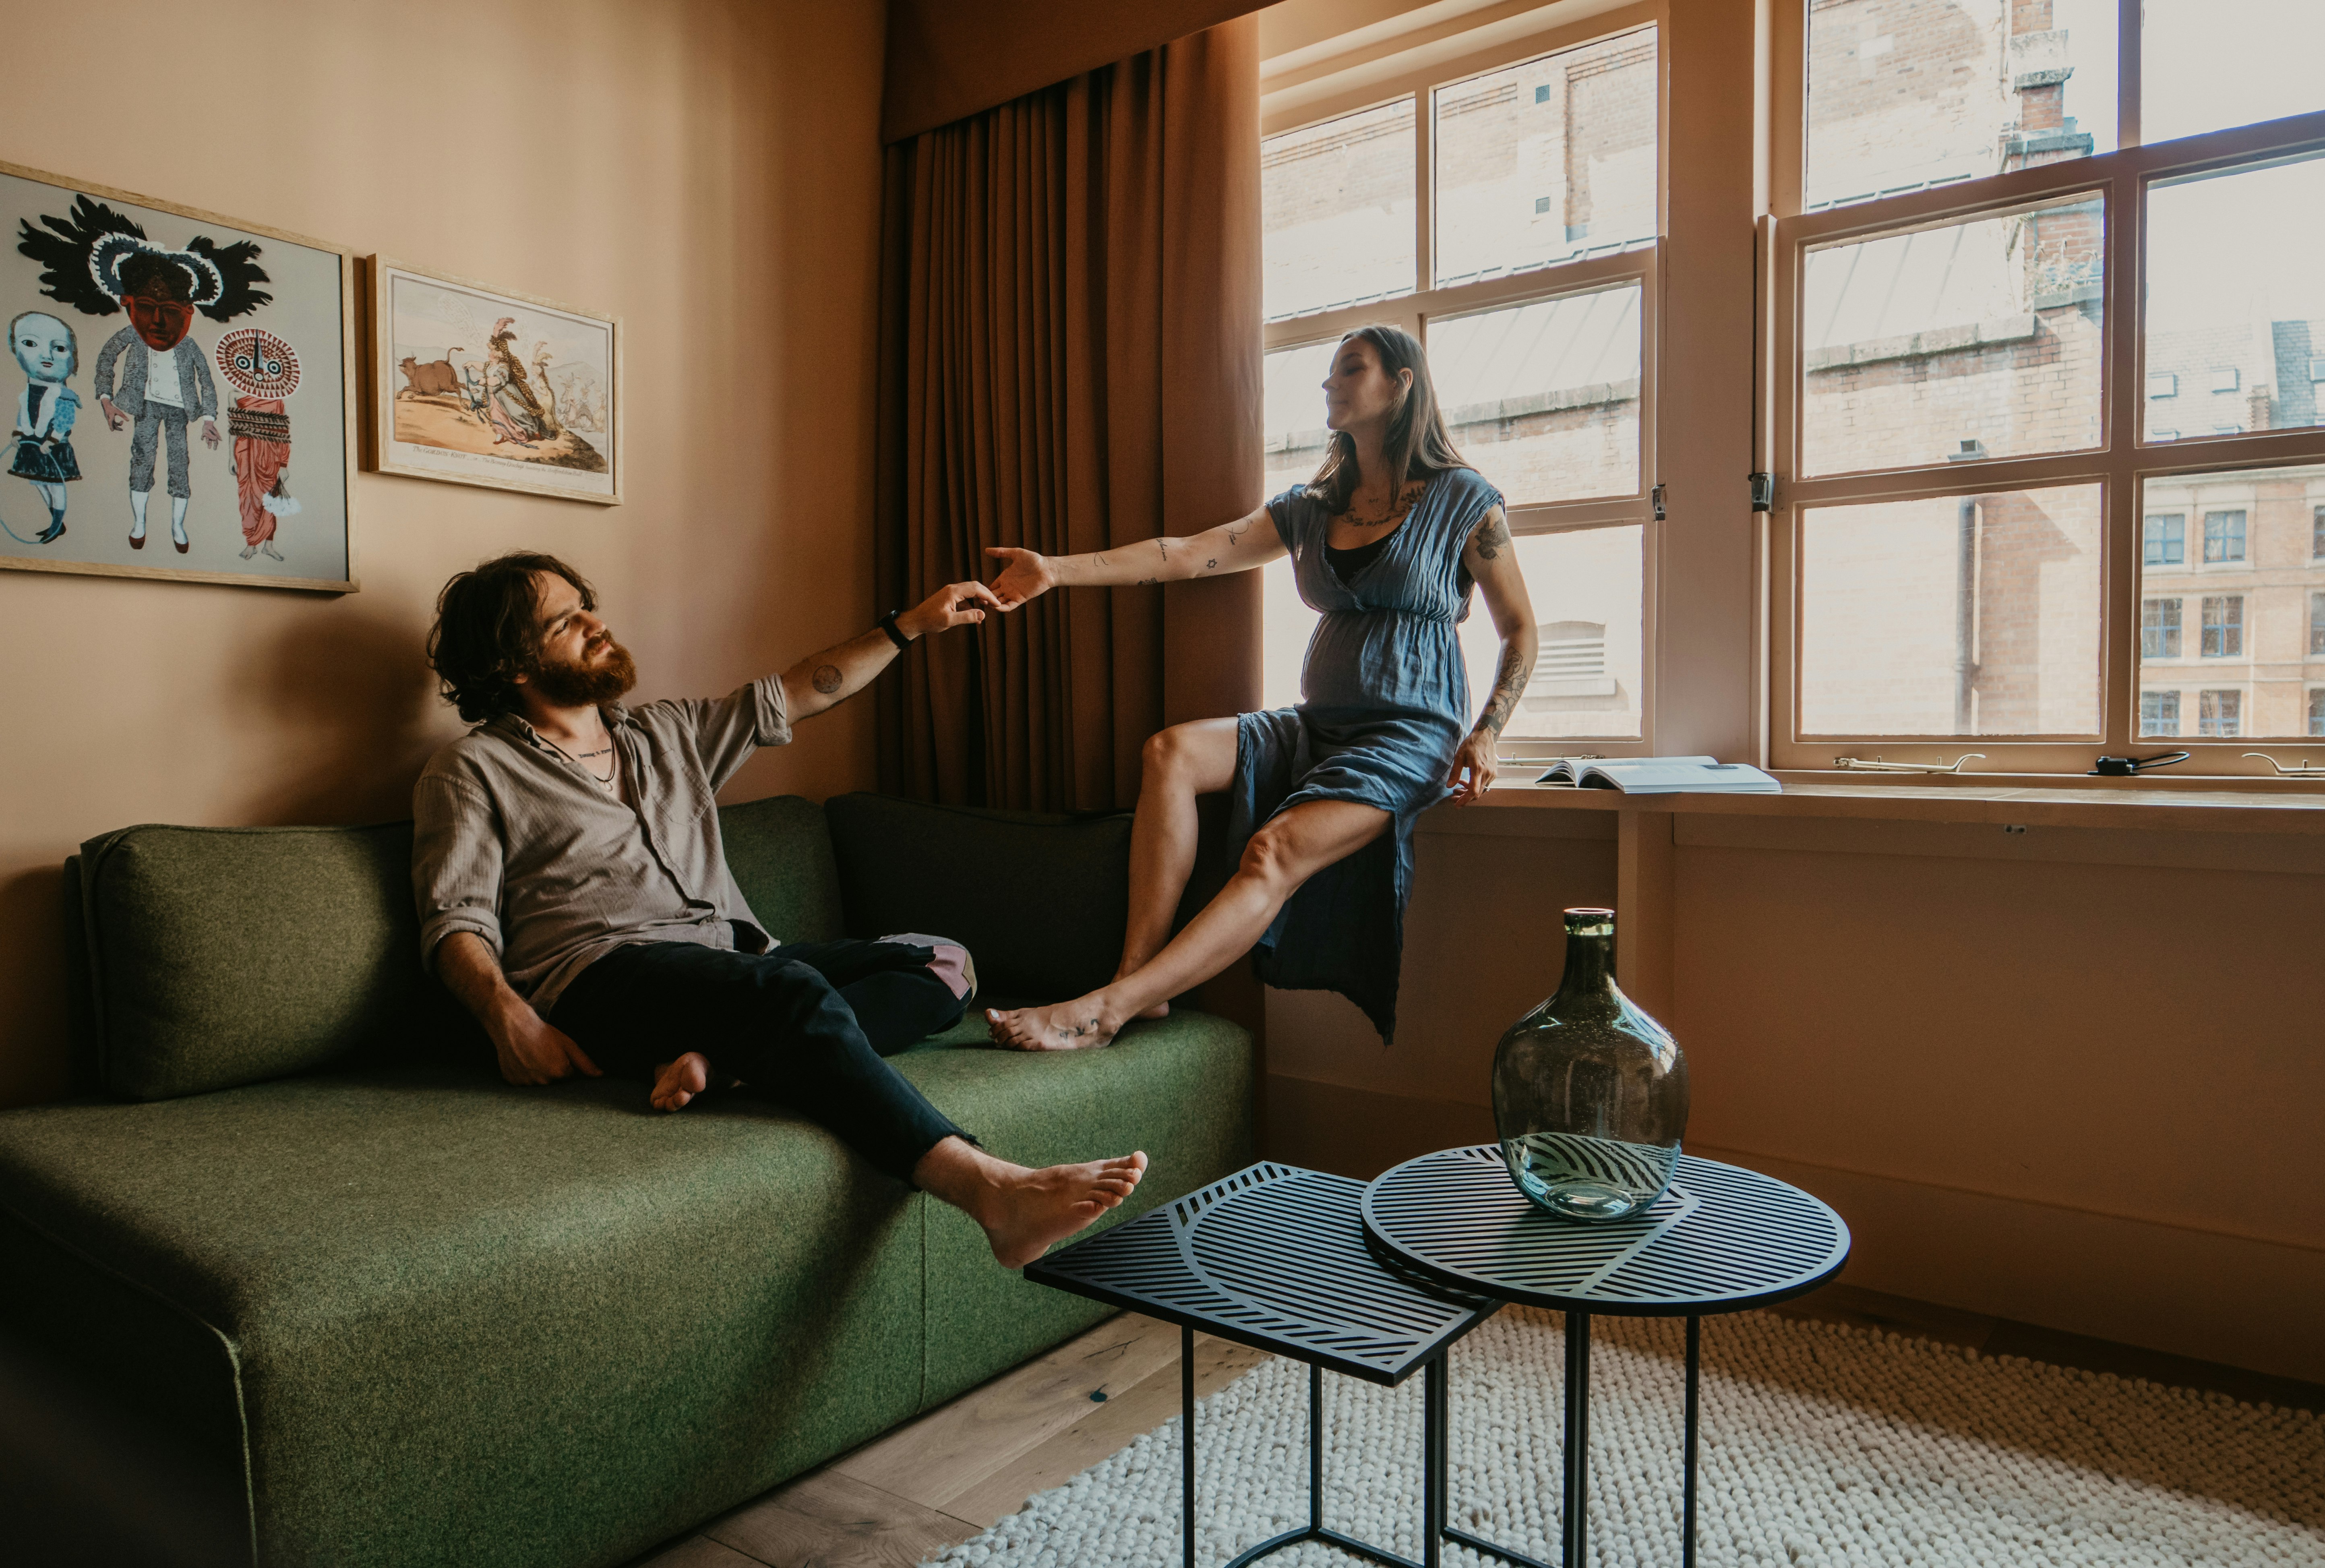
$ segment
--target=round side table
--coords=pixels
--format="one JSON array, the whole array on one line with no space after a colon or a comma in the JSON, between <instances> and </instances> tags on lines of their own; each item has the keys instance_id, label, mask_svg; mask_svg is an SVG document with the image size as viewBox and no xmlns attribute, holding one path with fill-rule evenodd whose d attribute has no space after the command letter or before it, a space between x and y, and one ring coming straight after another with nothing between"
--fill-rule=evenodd
<instances>
[{"instance_id":1,"label":"round side table","mask_svg":"<svg viewBox=\"0 0 2325 1568\"><path fill-rule=\"evenodd\" d=\"M1385 1266L1426 1283L1566 1313L1561 1557L1568 1568L1587 1562L1589 1324L1593 1314L1686 1317L1682 1564L1694 1564L1700 1325L1703 1316L1749 1310L1805 1293L1835 1277L1847 1259L1851 1240L1845 1223L1828 1205L1782 1181L1719 1162L1683 1156L1665 1195L1639 1215L1613 1221L1579 1221L1553 1216L1532 1204L1514 1185L1497 1146L1487 1145L1440 1151L1397 1165L1369 1183L1361 1204L1367 1243ZM1445 1537L1512 1563L1533 1560L1448 1526Z\"/></svg>"}]
</instances>

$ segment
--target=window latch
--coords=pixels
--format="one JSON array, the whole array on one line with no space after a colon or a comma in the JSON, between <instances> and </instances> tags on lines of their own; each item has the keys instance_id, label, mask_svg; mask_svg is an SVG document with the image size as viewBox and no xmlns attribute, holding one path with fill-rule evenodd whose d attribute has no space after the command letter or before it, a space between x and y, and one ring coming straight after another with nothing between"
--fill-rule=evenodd
<instances>
[{"instance_id":1,"label":"window latch","mask_svg":"<svg viewBox=\"0 0 2325 1568\"><path fill-rule=\"evenodd\" d=\"M1767 472L1755 472L1747 475L1751 510L1755 513L1767 513L1773 510L1774 489L1774 474Z\"/></svg>"},{"instance_id":2,"label":"window latch","mask_svg":"<svg viewBox=\"0 0 2325 1568\"><path fill-rule=\"evenodd\" d=\"M2304 756L2297 765L2288 767L2269 754L2256 753L2241 754L2246 757L2256 757L2271 762L2276 776L2301 778L2325 778L2325 765L2311 765Z\"/></svg>"},{"instance_id":3,"label":"window latch","mask_svg":"<svg viewBox=\"0 0 2325 1568\"><path fill-rule=\"evenodd\" d=\"M2191 755L2189 751L2181 750L2141 758L2100 756L2090 774L2100 776L2133 776L2147 769L2164 767L2187 760Z\"/></svg>"},{"instance_id":4,"label":"window latch","mask_svg":"<svg viewBox=\"0 0 2325 1568\"><path fill-rule=\"evenodd\" d=\"M1665 488L1663 483L1658 482L1652 487L1651 495L1653 519L1657 521L1666 520Z\"/></svg>"},{"instance_id":5,"label":"window latch","mask_svg":"<svg viewBox=\"0 0 2325 1568\"><path fill-rule=\"evenodd\" d=\"M1966 763L1975 759L1984 759L1986 754L1962 754L1951 764L1934 762L1921 764L1886 761L1877 756L1868 759L1848 756L1834 758L1835 766L1842 770L1892 774L1960 774L1966 772Z\"/></svg>"}]
</instances>

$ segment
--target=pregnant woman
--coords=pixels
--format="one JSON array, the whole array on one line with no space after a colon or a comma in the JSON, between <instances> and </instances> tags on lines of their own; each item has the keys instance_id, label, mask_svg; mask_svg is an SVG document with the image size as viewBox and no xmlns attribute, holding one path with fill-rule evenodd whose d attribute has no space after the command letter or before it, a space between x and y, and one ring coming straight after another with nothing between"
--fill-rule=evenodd
<instances>
[{"instance_id":1,"label":"pregnant woman","mask_svg":"<svg viewBox=\"0 0 2325 1568\"><path fill-rule=\"evenodd\" d=\"M1182 580L1257 568L1290 552L1301 598L1322 616L1307 652L1299 707L1172 726L1148 740L1132 838L1128 923L1116 978L1098 991L1051 1007L987 1012L996 1042L1032 1051L1106 1045L1131 1017L1163 1016L1169 998L1209 978L1256 944L1262 978L1278 988L1336 989L1364 1010L1385 1040L1392 1035L1413 824L1420 812L1449 796L1464 806L1483 796L1496 777L1495 743L1523 691L1535 658L1535 627L1498 493L1456 453L1442 421L1421 345L1397 327L1370 326L1344 338L1323 385L1330 450L1315 478L1246 516L1187 537L1161 537L1108 552L1057 558L1002 547L996 594L1012 608L1053 588ZM1198 794L1232 790L1230 832L1244 846L1237 873L1175 938L1170 924L1195 861ZM1473 726L1459 632L1473 583L1481 591L1503 645L1494 688Z\"/></svg>"}]
</instances>

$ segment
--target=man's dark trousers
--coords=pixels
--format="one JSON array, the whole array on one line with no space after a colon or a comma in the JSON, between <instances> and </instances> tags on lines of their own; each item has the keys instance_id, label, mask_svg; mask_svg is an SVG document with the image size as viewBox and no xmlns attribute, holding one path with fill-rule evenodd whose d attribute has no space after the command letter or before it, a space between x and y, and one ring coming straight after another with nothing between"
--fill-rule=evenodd
<instances>
[{"instance_id":1,"label":"man's dark trousers","mask_svg":"<svg viewBox=\"0 0 2325 1568\"><path fill-rule=\"evenodd\" d=\"M622 947L590 964L561 994L550 1018L607 1072L651 1080L657 1065L699 1050L712 1064L714 1084L727 1075L742 1080L745 1090L818 1121L880 1170L906 1182L922 1157L943 1137L964 1135L883 1058L958 1022L967 1002L931 970L933 949L899 942L844 940L785 945L758 955L683 943L641 943Z\"/></svg>"}]
</instances>

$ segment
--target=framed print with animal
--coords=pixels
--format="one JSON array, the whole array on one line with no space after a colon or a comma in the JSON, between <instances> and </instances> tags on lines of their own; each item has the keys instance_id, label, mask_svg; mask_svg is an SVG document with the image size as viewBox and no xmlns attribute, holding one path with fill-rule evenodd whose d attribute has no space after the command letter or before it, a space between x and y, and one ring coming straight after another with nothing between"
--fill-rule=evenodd
<instances>
[{"instance_id":1,"label":"framed print with animal","mask_svg":"<svg viewBox=\"0 0 2325 1568\"><path fill-rule=\"evenodd\" d=\"M611 506L622 500L619 320L373 256L366 266L373 333L374 401L369 465L382 472L505 488Z\"/></svg>"},{"instance_id":2,"label":"framed print with animal","mask_svg":"<svg viewBox=\"0 0 2325 1568\"><path fill-rule=\"evenodd\" d=\"M0 163L0 302L14 381L0 391L7 436L0 465L0 568L340 592L354 591L350 482L355 453L355 284L352 254L321 241L13 164Z\"/></svg>"}]
</instances>

